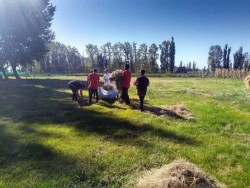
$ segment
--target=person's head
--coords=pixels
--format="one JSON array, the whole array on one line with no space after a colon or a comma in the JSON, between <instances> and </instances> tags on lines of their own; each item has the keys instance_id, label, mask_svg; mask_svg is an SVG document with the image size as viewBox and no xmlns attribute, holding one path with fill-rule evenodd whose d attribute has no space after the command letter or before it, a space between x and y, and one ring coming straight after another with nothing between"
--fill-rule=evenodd
<instances>
[{"instance_id":1,"label":"person's head","mask_svg":"<svg viewBox=\"0 0 250 188\"><path fill-rule=\"evenodd\" d=\"M107 73L110 71L107 69L104 70L106 74Z\"/></svg>"},{"instance_id":2,"label":"person's head","mask_svg":"<svg viewBox=\"0 0 250 188\"><path fill-rule=\"evenodd\" d=\"M93 72L96 73L97 71L96 67L95 69L94 67Z\"/></svg>"},{"instance_id":3,"label":"person's head","mask_svg":"<svg viewBox=\"0 0 250 188\"><path fill-rule=\"evenodd\" d=\"M145 74L145 70L143 69L141 69L140 72L141 75L144 75Z\"/></svg>"},{"instance_id":4,"label":"person's head","mask_svg":"<svg viewBox=\"0 0 250 188\"><path fill-rule=\"evenodd\" d=\"M128 70L130 66L128 65L130 64L125 64L125 68L124 66L125 70Z\"/></svg>"}]
</instances>

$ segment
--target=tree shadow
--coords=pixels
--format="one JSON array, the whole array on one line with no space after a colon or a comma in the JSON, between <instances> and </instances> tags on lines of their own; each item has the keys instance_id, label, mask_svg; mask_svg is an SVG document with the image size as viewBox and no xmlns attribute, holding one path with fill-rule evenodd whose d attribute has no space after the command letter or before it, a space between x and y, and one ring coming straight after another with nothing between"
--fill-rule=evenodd
<instances>
[{"instance_id":1,"label":"tree shadow","mask_svg":"<svg viewBox=\"0 0 250 188\"><path fill-rule=\"evenodd\" d=\"M179 112L172 109L163 108L159 106L151 106L146 102L148 101L144 101L144 109L143 113L150 113L157 116L162 116L174 118L182 120L190 120L195 121L195 120L192 114L189 110L185 109L184 110L186 111ZM125 110L129 108L131 109L138 110L140 111L139 104L139 100L134 99L130 99L131 103L130 105L122 106L117 105L118 102L114 100L112 101L105 101L104 103L100 103L101 106L104 106L108 108L112 108L123 109ZM79 105L83 106L87 104L85 103L79 103Z\"/></svg>"},{"instance_id":2,"label":"tree shadow","mask_svg":"<svg viewBox=\"0 0 250 188\"><path fill-rule=\"evenodd\" d=\"M86 105L79 107L79 104L71 101L71 94L60 90L68 89L67 86L68 80L37 80L29 79L17 81L15 80L0 82L2 100L0 112L0 147L1 151L0 158L1 169L10 169L19 166L19 172L28 176L29 171L37 170L43 180L52 177L65 176L73 178L70 181L78 183L86 183L86 185L91 185L90 178L101 176L101 172L86 172L85 170L72 172L68 169L78 169L79 161L71 155L66 155L38 141L50 138L60 138L60 135L48 132L38 132L37 128L47 125L58 125L72 127L78 130L80 137L86 132L99 136L101 141L106 142L111 142L119 146L124 145L133 147L136 146L142 151L155 147L155 144L146 139L148 135L160 138L167 141L185 145L190 145L195 146L201 143L193 137L189 137L170 130L166 127L162 128L153 126L149 124L135 123L126 118L125 119L117 118L115 114L117 110L125 110L122 108L113 109L113 114L108 114L101 111L94 110ZM95 164L99 168L103 168L101 162L96 161L91 154L85 160L80 162L83 166L90 164ZM96 105L112 108L114 103L104 102ZM6 125L17 132L15 135L7 130ZM32 138L23 141L24 136ZM10 123L5 124L4 118ZM31 139L36 137L37 140ZM16 181L20 181L17 177ZM97 184L92 185L97 187Z\"/></svg>"},{"instance_id":3,"label":"tree shadow","mask_svg":"<svg viewBox=\"0 0 250 188\"><path fill-rule=\"evenodd\" d=\"M70 125L75 127L80 130L90 132L101 135L105 140L110 140L115 141L119 143L136 145L140 146L141 145L140 141L146 143L146 140L139 140L146 134L157 136L172 142L193 145L197 145L201 143L194 138L181 135L173 131L166 129L168 128L155 127L149 124L144 124L140 123L136 124L129 121L129 118L125 119L117 118L111 114L103 113L99 111L98 112L90 109L84 108L79 109L75 109L74 111L69 112L63 122L68 122ZM127 139L134 140L134 142L127 142ZM71 124L71 122L74 122L74 117L76 118L75 123ZM153 144L144 144L145 145L150 146ZM76 117L82 117L80 120Z\"/></svg>"}]
</instances>

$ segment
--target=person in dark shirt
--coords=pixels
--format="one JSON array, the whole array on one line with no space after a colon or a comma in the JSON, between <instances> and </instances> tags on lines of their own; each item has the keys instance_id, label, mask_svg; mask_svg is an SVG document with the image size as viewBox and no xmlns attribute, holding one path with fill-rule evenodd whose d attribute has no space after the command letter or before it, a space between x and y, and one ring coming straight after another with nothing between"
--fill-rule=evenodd
<instances>
[{"instance_id":1,"label":"person in dark shirt","mask_svg":"<svg viewBox=\"0 0 250 188\"><path fill-rule=\"evenodd\" d=\"M81 100L83 97L82 91L85 87L85 86L82 82L74 80L75 81L71 81L68 83L68 87L72 90L73 95L72 96L72 100L74 100L78 101L79 97ZM80 95L79 93L80 91Z\"/></svg>"},{"instance_id":2,"label":"person in dark shirt","mask_svg":"<svg viewBox=\"0 0 250 188\"><path fill-rule=\"evenodd\" d=\"M140 71L140 76L138 77L137 78L135 82L133 83L136 85L137 89L137 94L139 97L140 103L140 107L139 107L141 111L144 111L144 107L143 105L144 99L146 95L147 91L147 87L149 86L149 80L145 75L145 70L143 69L141 70Z\"/></svg>"}]
</instances>

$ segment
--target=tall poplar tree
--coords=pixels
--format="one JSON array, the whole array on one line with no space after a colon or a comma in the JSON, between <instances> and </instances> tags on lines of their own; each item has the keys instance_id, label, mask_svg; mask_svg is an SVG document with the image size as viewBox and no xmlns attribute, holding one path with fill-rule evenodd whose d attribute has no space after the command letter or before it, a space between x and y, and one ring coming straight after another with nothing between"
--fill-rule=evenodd
<instances>
[{"instance_id":1,"label":"tall poplar tree","mask_svg":"<svg viewBox=\"0 0 250 188\"><path fill-rule=\"evenodd\" d=\"M170 44L169 55L169 60L170 58L169 63L169 69L171 73L173 72L175 65L175 44L173 36Z\"/></svg>"}]
</instances>

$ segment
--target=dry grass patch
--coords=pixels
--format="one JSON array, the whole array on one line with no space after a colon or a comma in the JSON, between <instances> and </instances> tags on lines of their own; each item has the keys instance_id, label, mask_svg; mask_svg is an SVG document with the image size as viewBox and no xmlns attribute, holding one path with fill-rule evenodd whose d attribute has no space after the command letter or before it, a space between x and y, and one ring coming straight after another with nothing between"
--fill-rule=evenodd
<instances>
[{"instance_id":1,"label":"dry grass patch","mask_svg":"<svg viewBox=\"0 0 250 188\"><path fill-rule=\"evenodd\" d=\"M250 75L248 75L244 80L244 81L246 85L247 89L250 89Z\"/></svg>"},{"instance_id":2,"label":"dry grass patch","mask_svg":"<svg viewBox=\"0 0 250 188\"><path fill-rule=\"evenodd\" d=\"M122 70L116 70L111 73L110 81L115 81L116 88L118 92L121 92L122 88Z\"/></svg>"},{"instance_id":3,"label":"dry grass patch","mask_svg":"<svg viewBox=\"0 0 250 188\"><path fill-rule=\"evenodd\" d=\"M194 118L194 117L193 113L189 110L182 104L177 104L179 105L167 106L162 106L146 107L145 110L147 110L155 114L155 115L162 116L166 116L175 117L180 119L189 120L193 120Z\"/></svg>"},{"instance_id":4,"label":"dry grass patch","mask_svg":"<svg viewBox=\"0 0 250 188\"><path fill-rule=\"evenodd\" d=\"M158 169L153 169L149 171L143 173L142 177L139 178L135 187L138 188L223 188L227 187L216 180L216 179L208 175L200 169L193 164L183 160L177 160L175 161Z\"/></svg>"}]
</instances>

